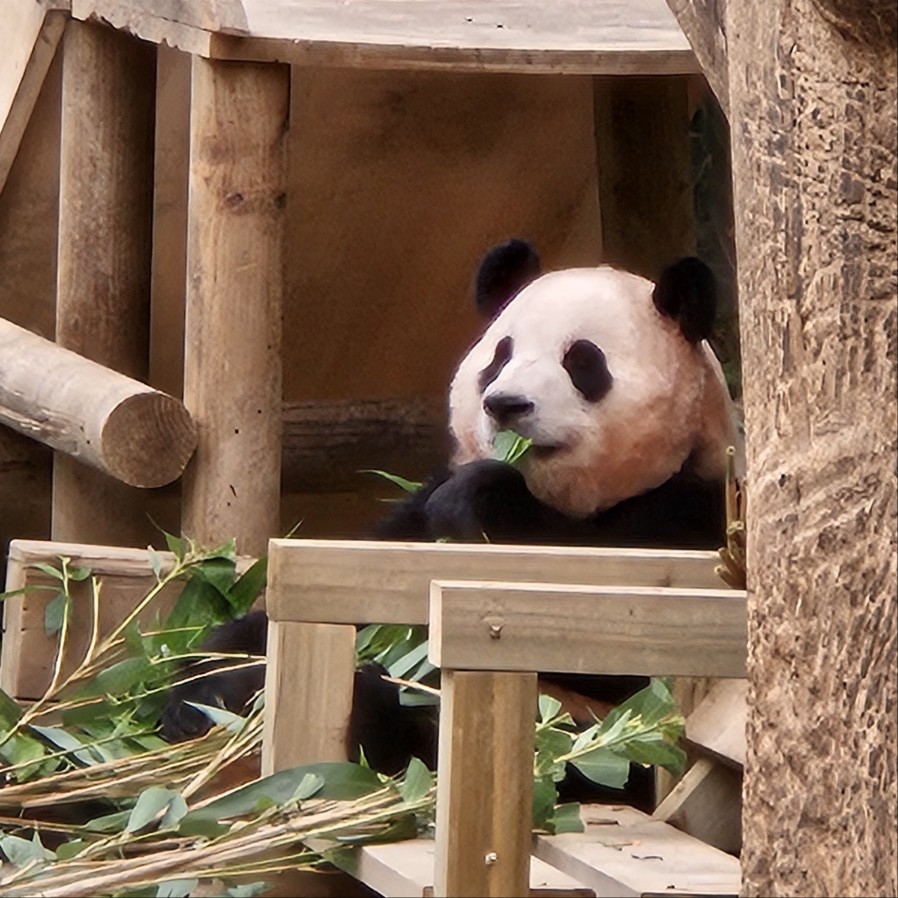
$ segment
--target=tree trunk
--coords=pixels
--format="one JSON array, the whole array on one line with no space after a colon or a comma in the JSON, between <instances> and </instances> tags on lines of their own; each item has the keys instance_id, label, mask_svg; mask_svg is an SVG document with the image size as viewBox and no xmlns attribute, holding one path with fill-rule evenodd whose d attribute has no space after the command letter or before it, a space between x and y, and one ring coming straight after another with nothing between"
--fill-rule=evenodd
<instances>
[{"instance_id":1,"label":"tree trunk","mask_svg":"<svg viewBox=\"0 0 898 898\"><path fill-rule=\"evenodd\" d=\"M896 742L896 379L896 141L895 3L821 0L729 0L727 24L730 98L749 480L749 713L744 808L744 890L747 895L896 895Z\"/></svg>"}]
</instances>

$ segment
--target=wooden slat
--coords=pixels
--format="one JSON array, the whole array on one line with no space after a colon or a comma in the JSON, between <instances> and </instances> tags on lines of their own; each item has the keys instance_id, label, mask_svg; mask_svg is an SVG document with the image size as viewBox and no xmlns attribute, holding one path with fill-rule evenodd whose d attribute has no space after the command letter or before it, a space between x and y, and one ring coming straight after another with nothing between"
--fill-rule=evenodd
<instances>
[{"instance_id":1,"label":"wooden slat","mask_svg":"<svg viewBox=\"0 0 898 898\"><path fill-rule=\"evenodd\" d=\"M740 767L744 766L746 751L747 680L736 679L717 682L694 711L687 718L685 735L688 740L703 750L726 762Z\"/></svg>"},{"instance_id":2,"label":"wooden slat","mask_svg":"<svg viewBox=\"0 0 898 898\"><path fill-rule=\"evenodd\" d=\"M548 5L534 0L500 0L472 5L450 0L357 0L351 4L338 4L323 0L243 0L245 29L237 11L218 9L219 25L211 15L202 20L187 5L169 18L155 12L151 0L73 0L73 15L83 19L93 14L156 43L165 42L189 52L221 58L275 60L301 65L345 65L387 68L558 72L588 74L678 74L699 72L695 57L663 0L606 0L592 4L561 0ZM224 31L226 20L245 36L239 38L205 30L217 27ZM165 0L171 13L172 0Z\"/></svg>"},{"instance_id":3,"label":"wooden slat","mask_svg":"<svg viewBox=\"0 0 898 898\"><path fill-rule=\"evenodd\" d=\"M734 590L695 590L631 587L598 587L533 583L449 582L434 581L431 591L430 658L437 666L471 670L535 670L611 674L713 676L741 677L745 675L746 643L746 595Z\"/></svg>"},{"instance_id":4,"label":"wooden slat","mask_svg":"<svg viewBox=\"0 0 898 898\"><path fill-rule=\"evenodd\" d=\"M333 843L322 840L310 840L307 844L313 850L322 852L335 865L373 889L379 894L391 898L429 898L433 895L435 842L430 839L415 839L378 845L374 844L357 848L342 848L332 852ZM534 857L530 858L529 897L534 898L563 898L567 896L580 896L584 898L595 895L593 890L580 884L572 877Z\"/></svg>"},{"instance_id":5,"label":"wooden slat","mask_svg":"<svg viewBox=\"0 0 898 898\"><path fill-rule=\"evenodd\" d=\"M268 538L279 531L281 444L281 308L283 288L283 234L286 200L286 140L289 106L289 68L281 65L230 64L194 59L192 70L184 398L201 431L194 465L189 466L183 481L183 531L205 545L235 537L240 551L263 554Z\"/></svg>"},{"instance_id":6,"label":"wooden slat","mask_svg":"<svg viewBox=\"0 0 898 898\"><path fill-rule=\"evenodd\" d=\"M345 736L351 707L355 666L355 631L353 627L271 621L268 634L262 766L263 775L307 763L346 760Z\"/></svg>"},{"instance_id":7,"label":"wooden slat","mask_svg":"<svg viewBox=\"0 0 898 898\"><path fill-rule=\"evenodd\" d=\"M581 815L586 823L585 832L536 837L534 851L536 855L595 889L597 895L634 898L648 895L737 896L740 892L740 867L737 859L632 808L608 806L582 807Z\"/></svg>"},{"instance_id":8,"label":"wooden slat","mask_svg":"<svg viewBox=\"0 0 898 898\"><path fill-rule=\"evenodd\" d=\"M3 52L0 56L0 193L2 191L64 29L66 12L52 8L62 4L40 2L40 0L21 0L4 7L4 28Z\"/></svg>"},{"instance_id":9,"label":"wooden slat","mask_svg":"<svg viewBox=\"0 0 898 898\"><path fill-rule=\"evenodd\" d=\"M89 568L102 582L99 607L99 627L101 634L110 632L134 607L156 582L147 550L43 541L13 540L10 545L6 585L7 591L38 585L58 586L58 582L33 567L38 562L58 567L60 555L69 558L73 566ZM57 643L56 637L47 635L44 628L44 611L54 592L39 591L7 599L3 604L3 637L0 658L0 689L20 699L37 699L50 684ZM71 672L84 656L90 641L90 582L73 583L73 604L67 653L62 668L64 674ZM145 621L170 608L182 588L180 584L173 584L144 615ZM164 570L169 570L173 561L171 553L159 551L158 556Z\"/></svg>"},{"instance_id":10,"label":"wooden slat","mask_svg":"<svg viewBox=\"0 0 898 898\"><path fill-rule=\"evenodd\" d=\"M526 674L444 671L442 676L437 795L434 895L456 898L524 895L528 888L533 752L533 717L537 701L536 674Z\"/></svg>"},{"instance_id":11,"label":"wooden slat","mask_svg":"<svg viewBox=\"0 0 898 898\"><path fill-rule=\"evenodd\" d=\"M722 584L713 571L719 557L713 552L578 548L377 542L369 541L304 540L270 540L268 610L272 619L336 623L427 623L430 580L461 579L522 581L663 587L718 588Z\"/></svg>"},{"instance_id":12,"label":"wooden slat","mask_svg":"<svg viewBox=\"0 0 898 898\"><path fill-rule=\"evenodd\" d=\"M731 854L737 854L741 849L741 796L742 778L740 773L710 758L702 757L697 760L654 811L653 819L664 821L712 846Z\"/></svg>"}]
</instances>

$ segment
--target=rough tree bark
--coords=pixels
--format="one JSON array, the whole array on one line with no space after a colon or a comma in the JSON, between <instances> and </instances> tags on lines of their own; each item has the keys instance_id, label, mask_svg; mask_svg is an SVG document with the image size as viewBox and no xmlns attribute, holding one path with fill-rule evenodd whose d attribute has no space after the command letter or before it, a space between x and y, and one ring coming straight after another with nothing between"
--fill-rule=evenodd
<instances>
[{"instance_id":1,"label":"rough tree bark","mask_svg":"<svg viewBox=\"0 0 898 898\"><path fill-rule=\"evenodd\" d=\"M895 0L729 0L726 23L749 480L749 715L744 804L744 891L746 895L897 895L896 694L896 347L898 343L896 212L898 201Z\"/></svg>"}]
</instances>

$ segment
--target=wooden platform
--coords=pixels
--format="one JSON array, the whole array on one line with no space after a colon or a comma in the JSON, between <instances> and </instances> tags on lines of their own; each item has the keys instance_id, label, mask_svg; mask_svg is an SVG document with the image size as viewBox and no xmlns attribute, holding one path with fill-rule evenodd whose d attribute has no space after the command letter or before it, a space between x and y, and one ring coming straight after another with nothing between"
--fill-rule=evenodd
<instances>
[{"instance_id":1,"label":"wooden platform","mask_svg":"<svg viewBox=\"0 0 898 898\"><path fill-rule=\"evenodd\" d=\"M551 4L534 0L492 0L488 4L445 0L351 0L339 3L328 0L180 0L72 0L72 14L79 19L99 18L153 43L168 43L190 53L211 58L286 62L299 65L328 65L396 68L547 72L591 74L687 74L701 72L696 59L664 0L606 0L586 5L578 0L555 0Z\"/></svg>"}]
</instances>

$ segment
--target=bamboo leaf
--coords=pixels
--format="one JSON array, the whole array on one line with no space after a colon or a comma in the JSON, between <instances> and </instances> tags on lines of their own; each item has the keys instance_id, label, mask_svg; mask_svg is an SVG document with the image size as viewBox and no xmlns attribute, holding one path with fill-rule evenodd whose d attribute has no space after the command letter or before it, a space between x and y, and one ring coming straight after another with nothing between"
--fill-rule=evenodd
<instances>
[{"instance_id":1,"label":"bamboo leaf","mask_svg":"<svg viewBox=\"0 0 898 898\"><path fill-rule=\"evenodd\" d=\"M62 571L44 562L36 562L30 566L38 570L39 570L49 576L63 582L65 578Z\"/></svg>"},{"instance_id":2,"label":"bamboo leaf","mask_svg":"<svg viewBox=\"0 0 898 898\"><path fill-rule=\"evenodd\" d=\"M65 593L61 591L45 606L44 617L44 628L47 635L52 636L60 632L64 624L68 599Z\"/></svg>"},{"instance_id":3,"label":"bamboo leaf","mask_svg":"<svg viewBox=\"0 0 898 898\"><path fill-rule=\"evenodd\" d=\"M181 798L178 793L161 786L152 786L142 791L130 814L125 828L125 832L132 833L140 831L159 816L163 810L167 810L174 798Z\"/></svg>"},{"instance_id":4,"label":"bamboo leaf","mask_svg":"<svg viewBox=\"0 0 898 898\"><path fill-rule=\"evenodd\" d=\"M624 788L629 777L630 762L620 755L608 749L600 747L580 757L572 759L568 762L595 783L613 788Z\"/></svg>"},{"instance_id":5,"label":"bamboo leaf","mask_svg":"<svg viewBox=\"0 0 898 898\"><path fill-rule=\"evenodd\" d=\"M253 563L237 580L230 589L228 593L228 598L232 607L238 616L247 612L266 585L268 556L262 556Z\"/></svg>"},{"instance_id":6,"label":"bamboo leaf","mask_svg":"<svg viewBox=\"0 0 898 898\"><path fill-rule=\"evenodd\" d=\"M191 879L171 880L160 883L156 890L156 898L188 898L196 888L198 884L198 879Z\"/></svg>"},{"instance_id":7,"label":"bamboo leaf","mask_svg":"<svg viewBox=\"0 0 898 898\"><path fill-rule=\"evenodd\" d=\"M412 757L407 768L405 775L399 787L400 794L405 801L410 803L418 801L426 795L433 785L433 777L425 764L416 757Z\"/></svg>"},{"instance_id":8,"label":"bamboo leaf","mask_svg":"<svg viewBox=\"0 0 898 898\"><path fill-rule=\"evenodd\" d=\"M43 863L56 857L55 853L44 847L41 842L38 833L35 832L31 841L11 834L0 838L0 849L11 864L17 867L22 867L34 862Z\"/></svg>"},{"instance_id":9,"label":"bamboo leaf","mask_svg":"<svg viewBox=\"0 0 898 898\"><path fill-rule=\"evenodd\" d=\"M420 482L408 480L397 475L376 469L362 469L358 473L370 473L381 477L399 487L406 492L413 493L420 489L424 484Z\"/></svg>"},{"instance_id":10,"label":"bamboo leaf","mask_svg":"<svg viewBox=\"0 0 898 898\"><path fill-rule=\"evenodd\" d=\"M555 835L567 832L584 832L584 827L580 812L580 805L577 803L565 803L557 806L551 821L553 831Z\"/></svg>"},{"instance_id":11,"label":"bamboo leaf","mask_svg":"<svg viewBox=\"0 0 898 898\"><path fill-rule=\"evenodd\" d=\"M541 722L546 723L554 718L562 707L562 703L554 697L540 693L538 700L539 714Z\"/></svg>"}]
</instances>

